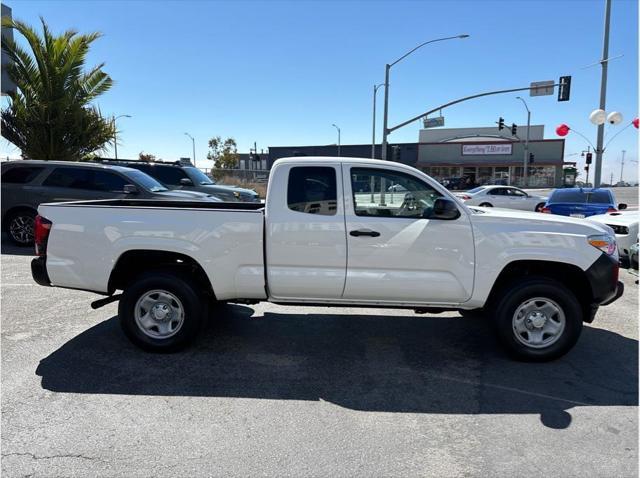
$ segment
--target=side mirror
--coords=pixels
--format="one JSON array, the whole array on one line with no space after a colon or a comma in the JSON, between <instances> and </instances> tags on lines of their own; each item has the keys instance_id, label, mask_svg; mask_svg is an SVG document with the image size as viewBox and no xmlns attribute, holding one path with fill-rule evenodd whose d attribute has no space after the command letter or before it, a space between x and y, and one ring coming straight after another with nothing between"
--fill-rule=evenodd
<instances>
[{"instance_id":1,"label":"side mirror","mask_svg":"<svg viewBox=\"0 0 640 478\"><path fill-rule=\"evenodd\" d=\"M627 209L627 207L628 207L626 203L621 203L618 205L618 209L621 210Z\"/></svg>"},{"instance_id":2,"label":"side mirror","mask_svg":"<svg viewBox=\"0 0 640 478\"><path fill-rule=\"evenodd\" d=\"M427 218L431 219L448 220L452 220L456 219L461 216L457 206L455 202L447 198L437 198L434 203L433 208Z\"/></svg>"},{"instance_id":3,"label":"side mirror","mask_svg":"<svg viewBox=\"0 0 640 478\"><path fill-rule=\"evenodd\" d=\"M138 188L135 185L131 184L126 184L124 187L124 193L127 194L138 194L139 192Z\"/></svg>"},{"instance_id":4,"label":"side mirror","mask_svg":"<svg viewBox=\"0 0 640 478\"><path fill-rule=\"evenodd\" d=\"M193 184L192 180L187 178L183 178L178 182L183 186L192 186Z\"/></svg>"}]
</instances>

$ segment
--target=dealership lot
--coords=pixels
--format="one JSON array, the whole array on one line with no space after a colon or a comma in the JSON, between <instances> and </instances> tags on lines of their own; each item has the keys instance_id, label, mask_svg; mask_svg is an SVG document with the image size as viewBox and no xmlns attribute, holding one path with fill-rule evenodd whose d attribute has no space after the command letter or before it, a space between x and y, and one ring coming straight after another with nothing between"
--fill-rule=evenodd
<instances>
[{"instance_id":1,"label":"dealership lot","mask_svg":"<svg viewBox=\"0 0 640 478\"><path fill-rule=\"evenodd\" d=\"M585 327L577 347L561 360L544 364L515 363L505 357L482 318L462 318L456 313L421 315L399 310L229 305L213 313L207 331L195 347L175 355L146 354L133 347L119 331L115 303L93 312L88 303L98 297L86 292L38 287L30 278L28 251L2 244L2 471L8 476L180 476L259 475L316 476L320 475L559 476L636 476L638 467L638 287L635 275L620 271L627 292L618 302L601 309L594 323ZM637 188L616 189L617 200L637 209Z\"/></svg>"}]
</instances>

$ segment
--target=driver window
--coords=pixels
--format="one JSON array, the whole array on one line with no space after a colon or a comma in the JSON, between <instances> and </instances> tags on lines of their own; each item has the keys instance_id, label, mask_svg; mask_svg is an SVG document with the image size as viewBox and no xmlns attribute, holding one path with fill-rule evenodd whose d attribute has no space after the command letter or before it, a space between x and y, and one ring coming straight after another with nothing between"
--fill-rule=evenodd
<instances>
[{"instance_id":1,"label":"driver window","mask_svg":"<svg viewBox=\"0 0 640 478\"><path fill-rule=\"evenodd\" d=\"M397 217L402 218L421 218L429 215L437 198L442 197L440 193L424 182L407 174L380 169L366 168L351 168L351 183L355 213L358 216Z\"/></svg>"}]
</instances>

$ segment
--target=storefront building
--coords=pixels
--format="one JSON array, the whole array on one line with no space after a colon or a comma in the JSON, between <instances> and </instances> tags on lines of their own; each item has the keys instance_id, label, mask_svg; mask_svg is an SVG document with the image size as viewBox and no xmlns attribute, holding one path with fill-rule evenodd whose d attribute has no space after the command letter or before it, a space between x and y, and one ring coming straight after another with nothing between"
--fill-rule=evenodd
<instances>
[{"instance_id":1,"label":"storefront building","mask_svg":"<svg viewBox=\"0 0 640 478\"><path fill-rule=\"evenodd\" d=\"M417 161L415 166L445 185L459 185L463 189L488 184L500 184L522 186L525 156L525 143L519 139L526 136L526 127L518 127L518 138L511 137L510 132L501 132L494 128L469 128L426 130L421 130ZM531 126L528 152L532 155L533 162L528 161L527 186L544 188L561 186L563 180L562 173L564 150L564 139L544 140L544 125Z\"/></svg>"},{"instance_id":2,"label":"storefront building","mask_svg":"<svg viewBox=\"0 0 640 478\"><path fill-rule=\"evenodd\" d=\"M497 127L420 129L419 143L390 143L388 158L420 169L451 189L465 189L486 184L523 185L526 126L518 126L517 137L512 137L509 130L498 131ZM544 125L532 125L529 134L529 153L533 155L533 162L528 164L527 186L543 188L560 187L563 182L564 139L544 139ZM280 158L295 156L338 156L338 145L269 147L268 169ZM343 157L371 158L371 144L355 145L342 145L339 152ZM375 158L381 158L381 147L379 143L375 149Z\"/></svg>"}]
</instances>

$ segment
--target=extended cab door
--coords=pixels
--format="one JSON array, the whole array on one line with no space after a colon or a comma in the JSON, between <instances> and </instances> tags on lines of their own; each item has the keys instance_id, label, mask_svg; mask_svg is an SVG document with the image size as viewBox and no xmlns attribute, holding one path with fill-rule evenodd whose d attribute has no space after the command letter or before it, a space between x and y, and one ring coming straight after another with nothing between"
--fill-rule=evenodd
<instances>
[{"instance_id":1,"label":"extended cab door","mask_svg":"<svg viewBox=\"0 0 640 478\"><path fill-rule=\"evenodd\" d=\"M284 163L277 165L271 175L265 219L267 280L270 297L274 299L340 299L343 290L346 272L346 239L342 193L342 171L339 163L332 164L317 162L305 161L293 164Z\"/></svg>"},{"instance_id":2,"label":"extended cab door","mask_svg":"<svg viewBox=\"0 0 640 478\"><path fill-rule=\"evenodd\" d=\"M437 198L444 194L429 184L427 178L415 176L392 166L381 168L366 165L362 167L344 163L343 168L348 253L347 276L343 299L408 303L460 303L470 298L473 289L474 271L474 243L471 224L465 210L459 207L461 215L457 219L449 220L425 219ZM367 192L358 192L357 184L372 184Z\"/></svg>"}]
</instances>

